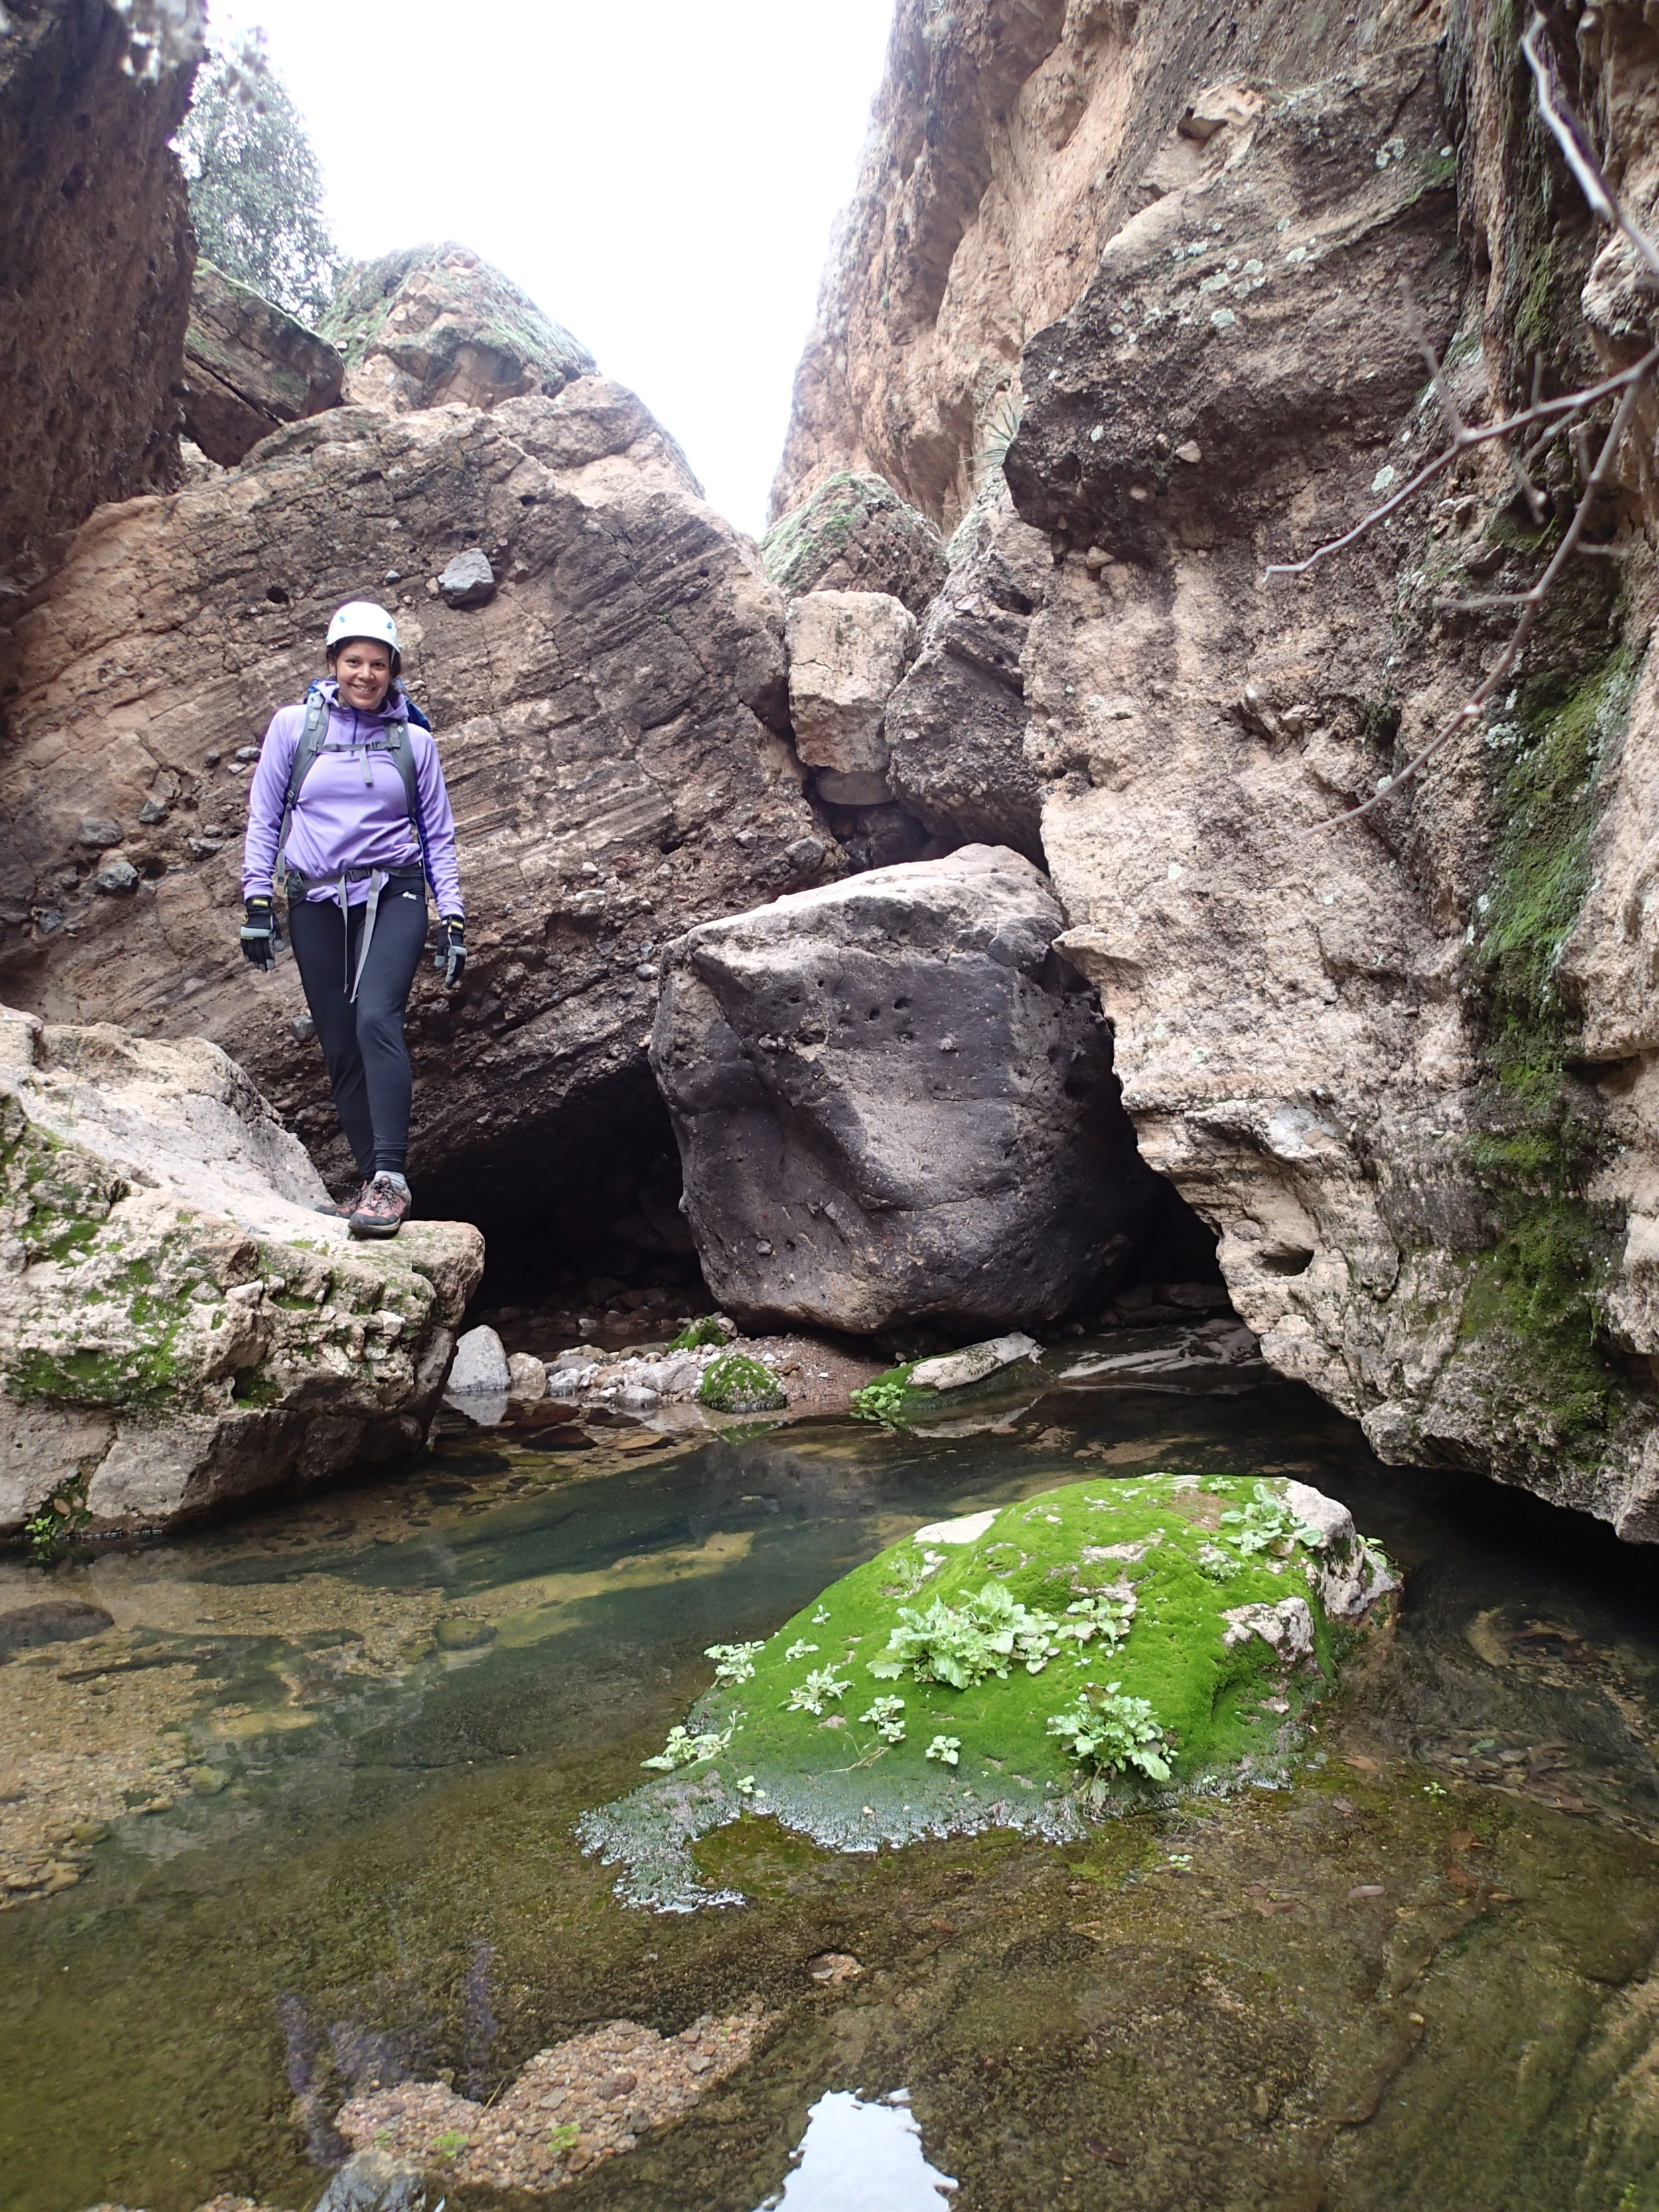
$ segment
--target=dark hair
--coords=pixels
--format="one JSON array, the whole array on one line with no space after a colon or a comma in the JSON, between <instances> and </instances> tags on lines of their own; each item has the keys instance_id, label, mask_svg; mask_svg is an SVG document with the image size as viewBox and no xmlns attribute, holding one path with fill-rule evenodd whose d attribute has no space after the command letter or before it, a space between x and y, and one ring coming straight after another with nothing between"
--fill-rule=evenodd
<instances>
[{"instance_id":1,"label":"dark hair","mask_svg":"<svg viewBox=\"0 0 1659 2212\"><path fill-rule=\"evenodd\" d=\"M372 638L348 638L339 640L325 649L325 662L331 672L334 671L338 655L346 645L356 642L371 643L384 646L384 641ZM401 653L394 647L390 649L391 675L394 682L401 676Z\"/></svg>"}]
</instances>

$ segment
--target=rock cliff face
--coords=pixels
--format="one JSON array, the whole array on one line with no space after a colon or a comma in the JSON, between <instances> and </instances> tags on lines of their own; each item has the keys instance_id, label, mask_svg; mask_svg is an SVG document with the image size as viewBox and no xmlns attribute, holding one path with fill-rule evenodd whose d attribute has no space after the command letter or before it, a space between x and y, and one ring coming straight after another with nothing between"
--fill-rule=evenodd
<instances>
[{"instance_id":1,"label":"rock cliff face","mask_svg":"<svg viewBox=\"0 0 1659 2212\"><path fill-rule=\"evenodd\" d=\"M556 1148L582 1115L604 1149L636 1105L659 1118L645 1059L659 945L696 922L817 879L844 865L805 798L787 730L781 602L749 545L701 502L677 451L630 393L587 377L557 395L398 414L346 406L267 438L249 465L173 495L106 507L87 525L65 568L0 644L12 698L0 779L0 966L9 998L58 1021L117 1020L149 1036L207 1035L234 1054L330 1166L343 1169L319 1050L293 1033L303 1004L291 961L260 978L238 957L239 871L248 767L270 713L317 673L326 618L341 600L370 592L397 603L412 685L434 720L459 821L471 949L466 992L452 1000L424 968L410 1007L420 1146L411 1166L425 1204L492 1225L561 1184ZM500 585L488 605L453 610L435 593L436 574L463 548L486 551Z\"/></svg>"},{"instance_id":2,"label":"rock cliff face","mask_svg":"<svg viewBox=\"0 0 1659 2212\"><path fill-rule=\"evenodd\" d=\"M351 267L341 279L323 333L346 357L346 395L352 402L405 411L453 403L487 409L501 399L538 394L553 396L575 378L593 374L596 365L585 348L497 271L464 246L452 243L410 249Z\"/></svg>"},{"instance_id":3,"label":"rock cliff face","mask_svg":"<svg viewBox=\"0 0 1659 2212\"><path fill-rule=\"evenodd\" d=\"M305 1485L413 1449L437 1401L463 1310L483 1272L483 1242L471 1226L410 1224L392 1245L352 1245L343 1224L313 1211L324 1192L310 1161L233 1062L209 1043L149 1044L112 1026L64 1029L0 1008L0 1534L9 1534L50 1502L102 1528L166 1524L259 1492Z\"/></svg>"},{"instance_id":4,"label":"rock cliff face","mask_svg":"<svg viewBox=\"0 0 1659 2212\"><path fill-rule=\"evenodd\" d=\"M1060 945L1100 989L1141 1150L1215 1229L1232 1298L1274 1363L1359 1418L1386 1459L1480 1467L1659 1540L1659 1334L1650 809L1651 423L1625 456L1595 534L1624 534L1634 557L1572 570L1491 720L1363 823L1319 828L1399 767L1492 666L1514 614L1443 603L1530 584L1577 491L1563 445L1537 460L1555 520L1534 537L1496 453L1471 456L1427 497L1298 584L1262 574L1349 526L1437 449L1443 428L1396 291L1405 276L1467 418L1525 399L1537 348L1557 388L1645 343L1652 317L1620 247L1601 251L1577 190L1540 137L1510 18L1480 3L1351 21L1272 7L1213 21L1172 9L1071 10L992 118L951 70L1033 15L988 0L958 10L903 64L903 12L878 133L803 371L779 496L792 501L823 470L873 466L947 525L974 493L999 398L987 364L1000 357L1021 411L1005 463L1019 521L997 520L990 488L957 542L916 664L887 706L890 784L930 827L999 835L1026 808L1071 926ZM1561 64L1643 220L1659 198L1653 40L1633 5L1588 15ZM1021 188L1006 154L1047 113L1064 66L1074 70L1073 138ZM1054 261L994 275L988 250L1024 207L1025 235L1081 240L1069 292ZM985 181L942 261L920 249L948 174ZM1006 532L1017 594L970 590L970 567ZM1060 317L1040 331L1018 320L1042 268ZM953 713L942 685L970 672L991 707Z\"/></svg>"},{"instance_id":5,"label":"rock cliff face","mask_svg":"<svg viewBox=\"0 0 1659 2212\"><path fill-rule=\"evenodd\" d=\"M176 385L180 376L194 249L181 172L169 145L189 101L193 70L167 68L155 82L125 71L131 27L105 0L11 0L0 18L0 601L35 584L60 551L63 539L99 502L178 480Z\"/></svg>"}]
</instances>

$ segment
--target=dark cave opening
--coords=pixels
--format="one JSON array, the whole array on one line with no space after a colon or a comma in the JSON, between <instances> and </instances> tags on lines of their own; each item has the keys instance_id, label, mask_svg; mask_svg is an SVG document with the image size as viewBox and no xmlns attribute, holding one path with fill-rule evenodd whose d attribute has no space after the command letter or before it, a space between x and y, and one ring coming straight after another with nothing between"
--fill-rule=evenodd
<instances>
[{"instance_id":1,"label":"dark cave opening","mask_svg":"<svg viewBox=\"0 0 1659 2212\"><path fill-rule=\"evenodd\" d=\"M626 1069L565 1106L556 1117L494 1140L487 1152L422 1178L422 1211L429 1217L471 1220L486 1237L487 1264L475 1311L536 1310L562 1317L575 1338L589 1322L604 1330L651 1332L714 1308L684 1212L679 1157L666 1107L647 1069ZM1150 1326L1231 1312L1217 1257L1217 1238L1169 1182L1155 1176L1153 1194L1134 1250L1049 1327Z\"/></svg>"},{"instance_id":2,"label":"dark cave opening","mask_svg":"<svg viewBox=\"0 0 1659 2212\"><path fill-rule=\"evenodd\" d=\"M550 1307L577 1316L679 1316L707 1310L711 1304L680 1204L682 1188L678 1154L666 1109L647 1071L628 1070L567 1105L550 1123L532 1124L492 1143L488 1152L423 1178L421 1209L430 1217L471 1221L486 1237L486 1272L475 1304L497 1312L505 1305Z\"/></svg>"}]
</instances>

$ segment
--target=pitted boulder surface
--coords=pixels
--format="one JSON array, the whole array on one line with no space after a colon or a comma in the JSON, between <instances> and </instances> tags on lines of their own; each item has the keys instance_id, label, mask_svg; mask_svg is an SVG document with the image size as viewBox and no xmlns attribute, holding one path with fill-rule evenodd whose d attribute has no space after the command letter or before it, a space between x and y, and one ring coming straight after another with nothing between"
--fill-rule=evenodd
<instances>
[{"instance_id":1,"label":"pitted boulder surface","mask_svg":"<svg viewBox=\"0 0 1659 2212\"><path fill-rule=\"evenodd\" d=\"M1092 1001L1049 951L1061 917L1044 878L1008 849L969 846L944 860L881 869L692 931L669 948L651 1058L674 1121L685 1172L686 1208L708 1282L726 1310L862 1332L931 1316L971 1333L1057 1316L1127 1251L1151 1193L1111 1070L1111 1039Z\"/></svg>"}]
</instances>

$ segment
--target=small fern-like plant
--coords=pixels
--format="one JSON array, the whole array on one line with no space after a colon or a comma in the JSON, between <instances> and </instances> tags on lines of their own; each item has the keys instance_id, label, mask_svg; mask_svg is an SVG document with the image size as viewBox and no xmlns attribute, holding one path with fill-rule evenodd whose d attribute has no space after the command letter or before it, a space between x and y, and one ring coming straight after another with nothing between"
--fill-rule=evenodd
<instances>
[{"instance_id":1,"label":"small fern-like plant","mask_svg":"<svg viewBox=\"0 0 1659 2212\"><path fill-rule=\"evenodd\" d=\"M1124 1694L1114 1680L1103 1686L1086 1685L1073 1705L1049 1717L1048 1733L1061 1739L1070 1756L1097 1774L1109 1777L1131 1767L1150 1781L1164 1782L1170 1779L1171 1747L1149 1701Z\"/></svg>"}]
</instances>

